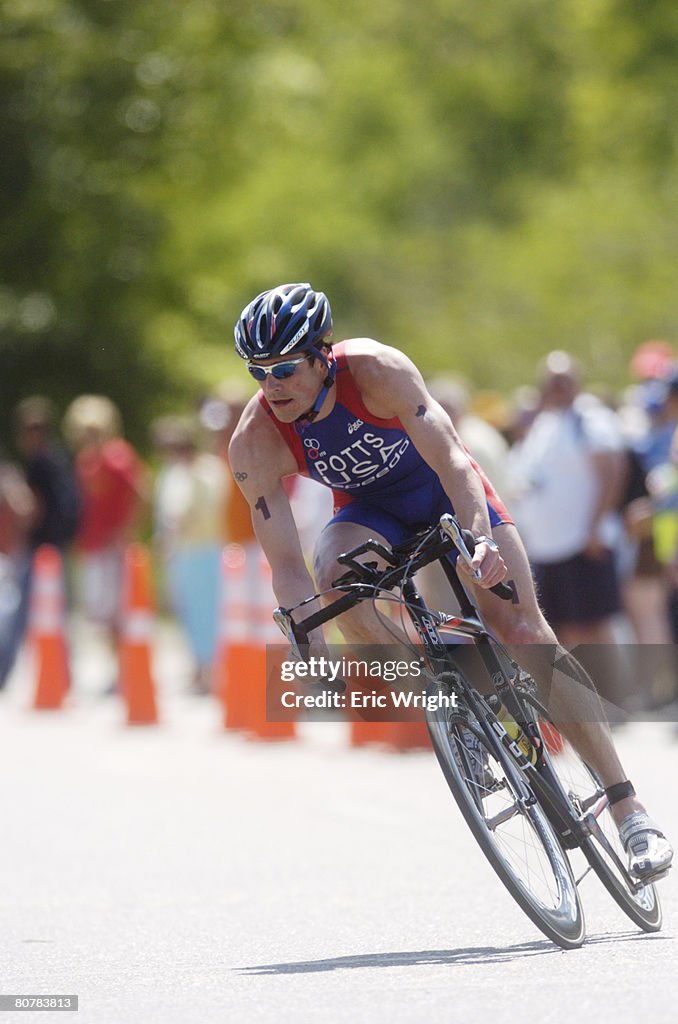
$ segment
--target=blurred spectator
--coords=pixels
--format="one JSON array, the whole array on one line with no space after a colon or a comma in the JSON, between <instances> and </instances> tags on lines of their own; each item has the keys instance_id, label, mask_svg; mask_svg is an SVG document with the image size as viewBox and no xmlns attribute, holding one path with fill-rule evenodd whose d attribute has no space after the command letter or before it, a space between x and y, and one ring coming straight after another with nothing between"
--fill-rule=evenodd
<instances>
[{"instance_id":1,"label":"blurred spectator","mask_svg":"<svg viewBox=\"0 0 678 1024\"><path fill-rule=\"evenodd\" d=\"M485 419L472 413L470 395L464 384L457 378L450 376L440 376L430 379L427 383L428 391L439 403L449 416L462 441L472 456L479 464L498 492L502 497L505 490L505 462L508 451L508 446L502 434Z\"/></svg>"},{"instance_id":2,"label":"blurred spectator","mask_svg":"<svg viewBox=\"0 0 678 1024\"><path fill-rule=\"evenodd\" d=\"M147 472L141 460L131 445L123 439L120 415L115 405L106 397L95 395L81 395L70 404L64 419L65 436L76 454L75 468L82 499L82 511L74 545L80 557L79 602L88 619L105 627L113 644L117 639L120 622L124 551L127 543L134 538L147 495Z\"/></svg>"},{"instance_id":3,"label":"blurred spectator","mask_svg":"<svg viewBox=\"0 0 678 1024\"><path fill-rule=\"evenodd\" d=\"M541 399L539 391L536 387L525 385L515 390L510 399L506 423L503 433L510 448L522 441L532 424L539 410ZM507 489L508 494L511 489Z\"/></svg>"},{"instance_id":4,"label":"blurred spectator","mask_svg":"<svg viewBox=\"0 0 678 1024\"><path fill-rule=\"evenodd\" d=\"M624 445L616 415L593 396L581 393L579 369L567 353L553 351L546 360L540 382L541 407L523 439L512 449L509 468L515 487L509 503L533 566L541 604L560 641L569 647L586 644L605 644L613 641L612 619L621 607L614 552L619 535L619 519L617 513L624 483ZM612 679L593 673L605 697L620 703L627 697L614 684Z\"/></svg>"},{"instance_id":5,"label":"blurred spectator","mask_svg":"<svg viewBox=\"0 0 678 1024\"><path fill-rule=\"evenodd\" d=\"M653 534L654 504L648 485L648 470L652 460L646 457L653 445L647 438L658 429L662 431L661 423L666 395L666 383L659 380L649 379L625 391L619 411L627 449L627 480L620 507L627 540L623 584L624 604L638 644L666 644L671 642L667 610L667 587L662 565L656 556Z\"/></svg>"},{"instance_id":6,"label":"blurred spectator","mask_svg":"<svg viewBox=\"0 0 678 1024\"><path fill-rule=\"evenodd\" d=\"M21 609L22 597L29 571L30 561L29 535L35 519L36 511L35 499L20 470L10 463L0 461L0 690L4 687L18 650L17 633L17 624Z\"/></svg>"},{"instance_id":7,"label":"blurred spectator","mask_svg":"<svg viewBox=\"0 0 678 1024\"><path fill-rule=\"evenodd\" d=\"M54 436L54 411L49 400L41 396L33 396L22 401L15 410L14 418L17 449L22 457L25 480L33 495L34 511L23 554L15 563L19 596L11 628L5 623L6 637L3 643L5 674L10 670L25 634L28 616L33 554L41 544L55 545L63 552L73 539L77 528L80 506L79 494L72 467L63 449Z\"/></svg>"},{"instance_id":8,"label":"blurred spectator","mask_svg":"<svg viewBox=\"0 0 678 1024\"><path fill-rule=\"evenodd\" d=\"M64 551L74 538L78 527L81 504L79 491L71 461L55 434L53 406L49 400L40 396L33 396L22 401L15 410L16 444L22 458L27 483L34 495L37 505L37 513L29 538L33 550L42 544L51 544Z\"/></svg>"},{"instance_id":9,"label":"blurred spectator","mask_svg":"<svg viewBox=\"0 0 678 1024\"><path fill-rule=\"evenodd\" d=\"M484 419L472 412L470 394L465 384L458 378L452 375L440 375L427 380L428 391L449 416L463 443L472 457L479 465L502 497L506 487L505 470L504 466L508 451L508 445L501 433ZM457 610L455 599L441 567L435 563L422 570L421 581L427 602L436 608L450 613Z\"/></svg>"},{"instance_id":10,"label":"blurred spectator","mask_svg":"<svg viewBox=\"0 0 678 1024\"><path fill-rule=\"evenodd\" d=\"M645 382L641 387L640 397L646 416L646 428L637 439L635 446L647 474L657 468L671 465L671 447L673 435L678 423L678 368L674 367L673 371L662 380Z\"/></svg>"},{"instance_id":11,"label":"blurred spectator","mask_svg":"<svg viewBox=\"0 0 678 1024\"><path fill-rule=\"evenodd\" d=\"M678 474L673 453L673 443L678 423L678 365L673 363L670 371L663 379L644 382L642 396L647 417L647 429L636 440L634 448L643 467L651 504L651 536L645 542L648 549L651 542L655 564L654 570L657 580L657 598L661 592L669 623L669 639L678 644L678 580L673 570L663 572L662 567L673 567L678 555Z\"/></svg>"},{"instance_id":12,"label":"blurred spectator","mask_svg":"<svg viewBox=\"0 0 678 1024\"><path fill-rule=\"evenodd\" d=\"M640 344L634 352L629 365L629 369L632 376L639 380L644 381L663 378L669 373L676 360L676 356L672 346L664 340L649 340Z\"/></svg>"},{"instance_id":13,"label":"blurred spectator","mask_svg":"<svg viewBox=\"0 0 678 1024\"><path fill-rule=\"evenodd\" d=\"M633 642L639 646L634 656L636 685L645 709L652 709L665 703L675 686L676 665L669 618L669 582L664 567L655 555L653 536L654 511L642 465L633 450L629 448L630 473L621 509L625 531L627 558L621 577L623 604L633 636Z\"/></svg>"},{"instance_id":14,"label":"blurred spectator","mask_svg":"<svg viewBox=\"0 0 678 1024\"><path fill-rule=\"evenodd\" d=\"M186 417L166 416L155 421L152 426L153 441L164 462L156 479L154 495L154 515L155 537L164 563L171 606L186 633L195 664L192 688L196 693L209 693L211 689L211 670L217 646L220 584L220 558L224 540L224 508L229 488L229 478L222 458L199 448L197 425Z\"/></svg>"}]
</instances>

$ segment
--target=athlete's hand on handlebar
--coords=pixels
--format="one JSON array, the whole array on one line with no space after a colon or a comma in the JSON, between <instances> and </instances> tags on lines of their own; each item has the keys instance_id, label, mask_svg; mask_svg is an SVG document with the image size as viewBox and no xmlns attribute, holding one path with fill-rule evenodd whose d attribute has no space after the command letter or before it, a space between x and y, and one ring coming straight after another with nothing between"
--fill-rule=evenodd
<instances>
[{"instance_id":1,"label":"athlete's hand on handlebar","mask_svg":"<svg viewBox=\"0 0 678 1024\"><path fill-rule=\"evenodd\" d=\"M489 539L480 537L476 539L475 550L469 565L461 557L458 561L458 569L465 575L471 578L475 584L484 589L489 589L503 581L507 574L507 567L495 543Z\"/></svg>"},{"instance_id":2,"label":"athlete's hand on handlebar","mask_svg":"<svg viewBox=\"0 0 678 1024\"><path fill-rule=\"evenodd\" d=\"M483 535L475 537L471 532L462 528L456 517L444 513L440 520L440 527L444 534L452 539L458 551L457 570L474 581L479 586L485 589L497 588L495 592L504 599L510 599L513 595L510 587L502 583L507 573L507 568L494 539Z\"/></svg>"}]
</instances>

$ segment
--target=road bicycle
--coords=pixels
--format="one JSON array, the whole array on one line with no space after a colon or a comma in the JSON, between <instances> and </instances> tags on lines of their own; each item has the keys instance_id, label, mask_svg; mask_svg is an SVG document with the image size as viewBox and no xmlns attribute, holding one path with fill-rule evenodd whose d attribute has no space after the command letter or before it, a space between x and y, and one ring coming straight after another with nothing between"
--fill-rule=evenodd
<instances>
[{"instance_id":1,"label":"road bicycle","mask_svg":"<svg viewBox=\"0 0 678 1024\"><path fill-rule=\"evenodd\" d=\"M487 630L456 572L454 554L470 564L476 542L452 515L444 515L438 524L391 548L372 538L341 555L337 561L348 569L330 588L290 609L277 608L274 617L298 658L308 657L309 633L362 602L392 601L400 616L399 640L415 631L416 642L410 641L426 677L425 716L434 752L456 803L478 844L506 888L535 925L562 949L578 948L585 940L585 925L579 886L592 869L621 909L644 931L655 932L662 927L661 907L654 883L635 880L627 871L625 855L602 782L555 727L533 680ZM439 562L458 604L459 614L431 610L421 596L414 578L419 569ZM513 590L504 583L492 588L503 599L513 599ZM395 634L395 620L378 611L383 624ZM331 602L307 615L308 605L318 599ZM476 670L469 672L469 644L475 653ZM373 554L378 560L358 560Z\"/></svg>"}]
</instances>

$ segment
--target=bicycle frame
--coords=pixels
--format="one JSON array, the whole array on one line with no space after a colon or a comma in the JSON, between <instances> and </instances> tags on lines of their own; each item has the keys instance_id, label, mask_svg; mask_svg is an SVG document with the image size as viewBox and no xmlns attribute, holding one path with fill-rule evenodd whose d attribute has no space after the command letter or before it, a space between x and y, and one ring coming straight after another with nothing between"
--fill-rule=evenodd
<instances>
[{"instance_id":1,"label":"bicycle frame","mask_svg":"<svg viewBox=\"0 0 678 1024\"><path fill-rule=\"evenodd\" d=\"M527 714L516 691L520 668L484 626L459 577L455 567L447 556L453 545L447 538L433 546L424 564L439 563L459 604L460 616L431 611L421 596L412 577L420 566L398 581L403 566L393 552L372 539L339 557L338 561L350 569L351 583L344 577L334 582L333 589L342 595L324 608L295 623L287 609L276 609L276 621L301 658L310 632L365 600L374 599L394 588L396 581L402 584L402 598L435 679L447 674L453 679L458 709L449 717L465 725L472 714L496 754L501 746L510 752L512 758L504 758L505 766L521 802L526 805L539 800L566 848L578 847L593 834L614 862L632 891L639 891L643 885L631 877L599 826L597 819L609 801L604 791L578 816L549 762L548 753L544 751L537 728ZM537 750L538 757L536 766L525 756L478 691L456 669L453 656L440 634L440 627L448 628L453 634L472 640L479 653L489 681L506 708ZM378 570L375 563L357 562L357 556L368 552L377 553L388 564L384 570ZM298 607L314 600L316 595Z\"/></svg>"},{"instance_id":2,"label":"bicycle frame","mask_svg":"<svg viewBox=\"0 0 678 1024\"><path fill-rule=\"evenodd\" d=\"M512 757L507 768L523 802L530 803L536 799L531 789L535 789L549 817L563 840L577 838L573 845L579 845L592 830L575 816L558 780L549 772L552 778L548 782L541 773L549 769L536 730L531 727L515 694L515 681L519 668L485 628L451 564L445 559L439 559L440 563L459 603L461 615L457 617L450 616L442 625L448 626L453 633L473 640L492 686L515 720L536 746L539 756L540 772L529 760L484 700L480 693L455 671L454 659L440 635L433 615L411 580L407 580L402 590L408 610L418 635L436 672L448 670L452 672L457 684L455 690L461 711L450 716L464 725L470 710L495 751L499 744L508 749ZM515 673L510 677L502 660L510 665Z\"/></svg>"}]
</instances>

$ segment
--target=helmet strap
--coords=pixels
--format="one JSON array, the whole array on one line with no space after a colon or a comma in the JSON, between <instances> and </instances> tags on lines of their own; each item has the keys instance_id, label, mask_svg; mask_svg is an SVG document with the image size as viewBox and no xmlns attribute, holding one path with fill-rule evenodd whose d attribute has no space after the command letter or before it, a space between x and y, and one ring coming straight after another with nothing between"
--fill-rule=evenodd
<instances>
[{"instance_id":1,"label":"helmet strap","mask_svg":"<svg viewBox=\"0 0 678 1024\"><path fill-rule=\"evenodd\" d=\"M295 432L299 435L303 428L313 422L317 417L326 399L330 389L334 386L336 374L336 363L330 349L329 359L318 349L312 349L311 354L318 359L326 366L328 371L313 405L310 409L295 420L294 425Z\"/></svg>"}]
</instances>

